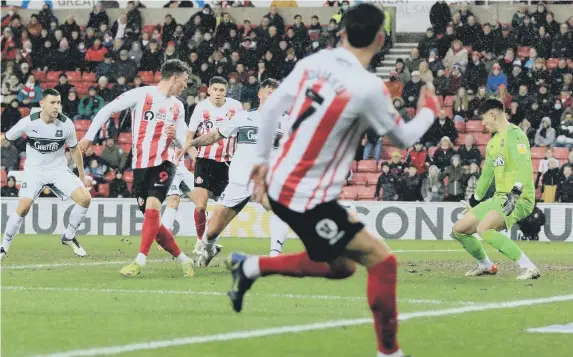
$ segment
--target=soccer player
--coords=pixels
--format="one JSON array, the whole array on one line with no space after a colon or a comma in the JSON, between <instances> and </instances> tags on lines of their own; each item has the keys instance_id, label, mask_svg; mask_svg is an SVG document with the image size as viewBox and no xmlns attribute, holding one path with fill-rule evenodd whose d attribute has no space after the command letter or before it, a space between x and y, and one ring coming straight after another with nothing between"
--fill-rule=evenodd
<instances>
[{"instance_id":1,"label":"soccer player","mask_svg":"<svg viewBox=\"0 0 573 357\"><path fill-rule=\"evenodd\" d=\"M5 139L13 141L26 134L26 159L24 171L26 178L21 187L18 204L15 213L11 215L7 223L0 251L0 260L5 257L12 241L19 230L24 218L28 213L33 203L45 186L50 187L52 191L63 199L71 198L76 204L72 209L68 225L61 238L62 244L71 247L74 253L81 257L86 256L86 252L80 245L76 237L76 231L84 219L90 205L91 197L84 185L84 170L82 154L78 149L75 127L72 121L60 112L61 108L61 97L59 92L53 89L47 89L43 91L40 103L41 110L19 120L5 135ZM65 144L69 147L74 162L78 170L79 178L67 167L67 161L65 157Z\"/></svg>"},{"instance_id":2,"label":"soccer player","mask_svg":"<svg viewBox=\"0 0 573 357\"><path fill-rule=\"evenodd\" d=\"M368 277L367 299L373 315L378 347L376 356L404 356L397 340L398 325L396 299L397 261L387 245L336 202L348 173L362 134L371 126L380 135L389 135L395 144L406 147L414 144L432 125L439 104L431 88L425 86L420 93L417 116L406 124L393 106L391 97L382 80L366 70L373 56L379 52L385 42L384 14L377 6L367 3L360 3L346 12L343 18L342 46L332 50L326 50L300 60L289 75L263 106L261 115L264 119L259 130L256 151L256 163L251 173L251 180L255 183L254 200L259 201L267 194L274 213L291 227L305 245L306 252L269 257L248 256L232 252L227 262L233 278L232 290L228 293L235 311L241 311L245 294L257 278L276 274L294 277L321 277L329 279L342 279L350 277L356 271L356 263L366 266ZM294 121L280 146L277 157L268 164L276 124L282 113L292 107L290 114Z\"/></svg>"},{"instance_id":3,"label":"soccer player","mask_svg":"<svg viewBox=\"0 0 573 357\"><path fill-rule=\"evenodd\" d=\"M497 273L497 266L491 262L478 239L472 235L478 233L482 239L519 265L521 270L516 279L523 280L540 278L540 271L510 238L499 231L504 229L509 231L515 223L529 216L533 210L535 201L535 194L532 165L528 138L520 128L508 122L502 102L496 99L487 99L478 109L486 129L494 134L488 143L483 171L478 181L475 192L468 203L463 202L467 210L463 217L454 224L452 236L462 244L463 248L477 260L478 266L465 274L469 276L493 275ZM494 177L496 190L493 198L482 201Z\"/></svg>"},{"instance_id":4,"label":"soccer player","mask_svg":"<svg viewBox=\"0 0 573 357\"><path fill-rule=\"evenodd\" d=\"M269 78L263 81L258 92L260 103L258 110L244 111L237 114L233 120L228 121L216 130L214 130L186 143L183 149L184 153L191 147L199 148L213 144L223 139L236 136L237 147L232 161L229 168L229 182L219 199L215 210L209 219L205 235L199 243L202 247L198 251L196 262L197 267L206 267L221 249L216 246L217 239L220 234L227 226L240 212L250 200L253 191L248 186L250 171L254 164L258 127L263 119L261 115L261 109L267 99L279 85L278 81ZM274 215L271 218L271 254L275 255L281 252L289 226ZM273 135L276 147L283 134L280 129ZM262 205L268 212L270 208L268 200L263 200Z\"/></svg>"},{"instance_id":5,"label":"soccer player","mask_svg":"<svg viewBox=\"0 0 573 357\"><path fill-rule=\"evenodd\" d=\"M161 224L160 209L175 176L176 167L169 157L168 149L174 139L180 146L184 143L187 129L184 118L185 114L183 105L177 97L186 88L189 70L188 66L180 60L167 60L161 68L161 80L157 86L144 86L126 92L107 105L98 112L86 134L79 144L83 152L90 147L95 136L101 127L113 114L127 109L131 109L133 142L132 149L133 158L132 166L134 173L133 193L137 199L140 210L144 213L142 229L142 238L138 254L134 262L122 268L120 272L123 276L130 277L138 275L142 272L151 246L155 240L167 251L175 257L181 265L185 277L194 276L194 262L182 252L176 243L171 232Z\"/></svg>"},{"instance_id":6,"label":"soccer player","mask_svg":"<svg viewBox=\"0 0 573 357\"><path fill-rule=\"evenodd\" d=\"M235 136L220 139L213 145L201 147L196 154L195 171L195 188L192 193L192 199L195 204L194 218L198 241L193 252L199 256L203 247L200 243L205 231L206 219L206 207L210 191L214 197L219 197L228 183L228 177L229 163L234 153L235 145ZM235 114L242 110L241 102L226 97L228 82L222 77L216 76L211 78L208 89L209 97L196 105L190 120L188 137L192 138L216 131L220 127L235 116ZM195 159L195 154L191 153L193 158Z\"/></svg>"}]
</instances>

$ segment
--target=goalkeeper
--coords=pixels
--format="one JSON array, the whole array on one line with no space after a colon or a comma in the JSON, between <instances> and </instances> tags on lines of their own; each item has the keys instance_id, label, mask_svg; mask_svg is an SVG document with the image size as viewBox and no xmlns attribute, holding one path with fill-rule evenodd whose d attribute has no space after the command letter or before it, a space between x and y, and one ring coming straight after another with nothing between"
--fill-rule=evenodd
<instances>
[{"instance_id":1,"label":"goalkeeper","mask_svg":"<svg viewBox=\"0 0 573 357\"><path fill-rule=\"evenodd\" d=\"M478 266L466 273L466 276L495 275L498 267L490 261L481 243L473 234L478 233L482 239L519 265L521 269L517 279L522 280L540 278L540 273L538 269L511 239L500 231L505 230L509 231L513 224L529 216L533 211L535 200L535 193L530 150L526 134L518 127L508 122L504 112L504 104L496 99L487 99L478 110L486 129L494 134L487 146L485 164L474 194L468 202L462 201L466 208L466 213L454 225L452 235L478 262ZM491 199L482 201L494 177L496 192Z\"/></svg>"}]
</instances>

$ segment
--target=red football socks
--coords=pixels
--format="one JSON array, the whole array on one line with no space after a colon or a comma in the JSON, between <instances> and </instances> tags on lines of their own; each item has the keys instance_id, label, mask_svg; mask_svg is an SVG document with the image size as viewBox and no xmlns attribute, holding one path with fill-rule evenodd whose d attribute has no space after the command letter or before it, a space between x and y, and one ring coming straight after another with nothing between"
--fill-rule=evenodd
<instances>
[{"instance_id":1,"label":"red football socks","mask_svg":"<svg viewBox=\"0 0 573 357\"><path fill-rule=\"evenodd\" d=\"M333 271L329 264L312 261L306 252L300 252L302 253L286 254L278 256L268 257L265 256L259 257L259 267L262 276L278 274L280 275L294 277L321 277L329 279L343 279L352 275L355 271L348 271L342 272Z\"/></svg>"},{"instance_id":2,"label":"red football socks","mask_svg":"<svg viewBox=\"0 0 573 357\"><path fill-rule=\"evenodd\" d=\"M206 212L195 209L194 212L194 217L197 235L198 240L202 240L203 235L204 235L206 223Z\"/></svg>"},{"instance_id":3,"label":"red football socks","mask_svg":"<svg viewBox=\"0 0 573 357\"><path fill-rule=\"evenodd\" d=\"M144 218L142 228L142 237L139 252L147 256L152 245L156 237L157 237L160 225L160 212L157 210L147 208L144 214Z\"/></svg>"},{"instance_id":4,"label":"red football socks","mask_svg":"<svg viewBox=\"0 0 573 357\"><path fill-rule=\"evenodd\" d=\"M175 257L178 257L181 253L180 249L176 243L173 235L163 224L159 228L158 234L156 238L157 243L162 247L168 252Z\"/></svg>"},{"instance_id":5,"label":"red football socks","mask_svg":"<svg viewBox=\"0 0 573 357\"><path fill-rule=\"evenodd\" d=\"M397 278L397 261L395 255L390 255L383 261L373 266L368 269L368 281L367 292L368 302L374 318L374 322L378 346L378 351L385 354L390 354L396 352L399 348L397 340L398 321L397 316L396 288Z\"/></svg>"}]
</instances>

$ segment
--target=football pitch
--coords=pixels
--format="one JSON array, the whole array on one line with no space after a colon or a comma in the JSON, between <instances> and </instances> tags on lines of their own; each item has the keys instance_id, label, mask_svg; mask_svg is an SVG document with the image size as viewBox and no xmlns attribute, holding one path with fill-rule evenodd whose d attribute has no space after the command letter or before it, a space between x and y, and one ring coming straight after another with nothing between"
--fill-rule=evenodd
<instances>
[{"instance_id":1,"label":"football pitch","mask_svg":"<svg viewBox=\"0 0 573 357\"><path fill-rule=\"evenodd\" d=\"M343 281L270 277L258 280L247 296L243 312L238 315L232 311L226 293L230 285L230 275L221 263L229 252L236 250L254 254L267 254L269 247L268 239L244 239L222 238L223 254L207 269L197 269L195 278L183 278L179 265L164 252L153 247L145 270L139 277L127 279L120 276L119 269L134 258L139 246L139 237L85 236L79 239L90 256L83 258L75 257L69 248L62 246L58 236L21 235L15 238L1 272L1 332L3 357L135 356L264 357L360 356L375 357L375 342L370 314L365 298L366 272L360 268L355 276ZM399 258L399 303L401 324L399 340L405 352L416 357L571 357L573 353L573 333L534 333L527 330L573 323L573 244L526 242L518 243L543 272L541 279L533 281L515 281L518 269L499 253L486 246L490 258L499 263L499 275L473 278L463 276L473 265L471 257L454 241L403 241L388 241ZM185 252L191 253L195 238L178 237L178 241ZM297 239L286 241L285 251L299 251L303 247Z\"/></svg>"}]
</instances>

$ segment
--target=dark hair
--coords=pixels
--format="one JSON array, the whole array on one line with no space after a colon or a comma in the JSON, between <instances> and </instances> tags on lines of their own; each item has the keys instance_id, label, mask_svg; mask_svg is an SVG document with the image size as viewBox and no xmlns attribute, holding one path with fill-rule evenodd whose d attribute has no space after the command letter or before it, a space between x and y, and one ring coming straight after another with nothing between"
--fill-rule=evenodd
<instances>
[{"instance_id":1,"label":"dark hair","mask_svg":"<svg viewBox=\"0 0 573 357\"><path fill-rule=\"evenodd\" d=\"M361 3L354 6L345 13L342 20L350 45L357 48L362 48L367 47L372 44L384 23L384 15L383 11L374 5L367 3Z\"/></svg>"},{"instance_id":2,"label":"dark hair","mask_svg":"<svg viewBox=\"0 0 573 357\"><path fill-rule=\"evenodd\" d=\"M209 86L211 86L215 84L222 84L226 86L228 86L228 81L224 78L220 76L215 76L211 78L209 82Z\"/></svg>"},{"instance_id":3,"label":"dark hair","mask_svg":"<svg viewBox=\"0 0 573 357\"><path fill-rule=\"evenodd\" d=\"M504 105L502 101L496 98L488 98L482 103L478 109L478 115L481 116L491 110L497 110L503 112L504 112Z\"/></svg>"},{"instance_id":4,"label":"dark hair","mask_svg":"<svg viewBox=\"0 0 573 357\"><path fill-rule=\"evenodd\" d=\"M275 89L278 88L279 84L280 84L278 80L271 78L267 78L260 83L260 88L271 88Z\"/></svg>"},{"instance_id":5,"label":"dark hair","mask_svg":"<svg viewBox=\"0 0 573 357\"><path fill-rule=\"evenodd\" d=\"M296 14L296 16L295 14L293 18L295 18L293 19L300 18L302 19L302 16L299 14Z\"/></svg>"},{"instance_id":6,"label":"dark hair","mask_svg":"<svg viewBox=\"0 0 573 357\"><path fill-rule=\"evenodd\" d=\"M178 59L172 59L165 62L161 67L161 79L166 80L170 78L175 75L181 75L184 73L189 73L190 69L188 65L184 62Z\"/></svg>"},{"instance_id":7,"label":"dark hair","mask_svg":"<svg viewBox=\"0 0 573 357\"><path fill-rule=\"evenodd\" d=\"M50 95L55 96L60 96L60 94L58 90L51 88L47 88L49 89L45 89L42 94L42 99L43 99Z\"/></svg>"}]
</instances>

